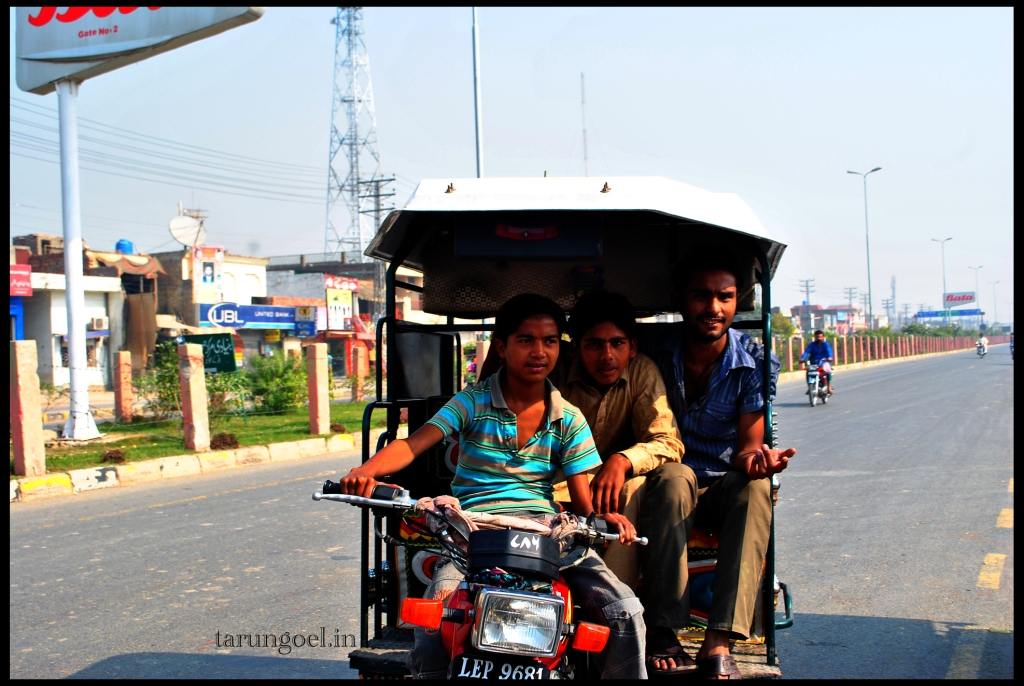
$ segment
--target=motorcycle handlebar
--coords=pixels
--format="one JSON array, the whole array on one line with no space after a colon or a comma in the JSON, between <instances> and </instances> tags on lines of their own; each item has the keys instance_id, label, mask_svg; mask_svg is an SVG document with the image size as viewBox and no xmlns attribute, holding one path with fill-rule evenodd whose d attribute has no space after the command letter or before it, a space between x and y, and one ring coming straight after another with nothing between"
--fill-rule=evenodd
<instances>
[{"instance_id":1,"label":"motorcycle handlebar","mask_svg":"<svg viewBox=\"0 0 1024 686\"><path fill-rule=\"evenodd\" d=\"M323 485L321 490L313 493L312 497L314 501L326 500L346 503L357 506L391 509L410 509L415 506L416 501L410 497L408 491L386 484L380 484L374 488L370 498L346 494L342 493L341 484L326 480Z\"/></svg>"},{"instance_id":2,"label":"motorcycle handlebar","mask_svg":"<svg viewBox=\"0 0 1024 686\"><path fill-rule=\"evenodd\" d=\"M341 484L326 480L320 490L311 494L314 501L326 500L346 503L354 506L400 510L405 509L412 509L418 501L410 497L409 492L389 484L377 484L369 498L341 493ZM597 520L605 526L595 526L587 525L581 528L581 534L589 536L596 540L615 541L619 539L619 534L608 532L604 520ZM649 545L647 537L638 537L633 541L640 545Z\"/></svg>"}]
</instances>

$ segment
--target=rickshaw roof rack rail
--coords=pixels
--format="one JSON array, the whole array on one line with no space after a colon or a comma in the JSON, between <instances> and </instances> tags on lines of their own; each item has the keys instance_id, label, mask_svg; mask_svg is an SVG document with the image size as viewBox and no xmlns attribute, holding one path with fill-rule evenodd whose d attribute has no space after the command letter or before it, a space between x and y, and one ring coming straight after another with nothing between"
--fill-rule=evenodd
<instances>
[{"instance_id":1,"label":"rickshaw roof rack rail","mask_svg":"<svg viewBox=\"0 0 1024 686\"><path fill-rule=\"evenodd\" d=\"M662 177L505 177L424 179L403 208L389 213L364 254L424 272L424 311L472 318L492 313L502 301L530 283L530 289L548 296L568 309L579 291L598 286L625 293L642 313L671 312L672 271L691 246L709 244L743 257L750 266L747 283L755 283L758 254L763 254L772 275L786 246L770 237L750 207L735 193L715 192ZM753 309L753 287L741 297L740 311ZM503 265L516 263L507 282L503 280Z\"/></svg>"}]
</instances>

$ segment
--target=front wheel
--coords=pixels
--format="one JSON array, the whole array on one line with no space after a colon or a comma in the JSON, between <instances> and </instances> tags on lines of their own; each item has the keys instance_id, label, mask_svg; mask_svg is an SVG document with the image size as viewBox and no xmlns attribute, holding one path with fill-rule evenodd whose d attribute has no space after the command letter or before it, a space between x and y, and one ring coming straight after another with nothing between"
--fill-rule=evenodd
<instances>
[{"instance_id":1,"label":"front wheel","mask_svg":"<svg viewBox=\"0 0 1024 686\"><path fill-rule=\"evenodd\" d=\"M808 391L810 406L813 407L816 405L818 395L816 389L812 389Z\"/></svg>"}]
</instances>

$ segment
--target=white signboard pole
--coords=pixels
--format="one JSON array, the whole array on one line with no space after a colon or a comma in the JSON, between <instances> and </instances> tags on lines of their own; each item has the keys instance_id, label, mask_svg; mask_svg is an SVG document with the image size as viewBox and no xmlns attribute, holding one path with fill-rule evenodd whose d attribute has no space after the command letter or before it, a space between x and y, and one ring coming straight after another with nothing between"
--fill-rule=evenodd
<instances>
[{"instance_id":1,"label":"white signboard pole","mask_svg":"<svg viewBox=\"0 0 1024 686\"><path fill-rule=\"evenodd\" d=\"M16 48L17 66L16 79L21 90L43 95L55 88L58 94L61 164L62 207L70 379L70 412L62 436L71 440L88 440L101 436L89 409L88 397L83 266L83 244L81 232L76 107L79 85L84 80L257 19L264 13L262 8L74 7L17 7Z\"/></svg>"},{"instance_id":2,"label":"white signboard pole","mask_svg":"<svg viewBox=\"0 0 1024 686\"><path fill-rule=\"evenodd\" d=\"M55 85L58 97L62 203L62 215L64 231L64 260L66 279L66 292L67 325L70 377L70 413L63 430L63 437L72 440L88 440L101 436L89 408L88 386L86 377L87 365L85 330L85 302L83 286L83 243L81 235L76 106L79 82L62 79Z\"/></svg>"}]
</instances>

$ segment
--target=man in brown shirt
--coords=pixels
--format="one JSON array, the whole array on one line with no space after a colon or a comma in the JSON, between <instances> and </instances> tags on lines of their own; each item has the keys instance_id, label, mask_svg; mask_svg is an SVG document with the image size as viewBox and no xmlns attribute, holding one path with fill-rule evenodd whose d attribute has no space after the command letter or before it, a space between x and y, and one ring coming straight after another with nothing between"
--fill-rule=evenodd
<instances>
[{"instance_id":1,"label":"man in brown shirt","mask_svg":"<svg viewBox=\"0 0 1024 686\"><path fill-rule=\"evenodd\" d=\"M574 361L560 390L564 397L583 411L604 464L594 474L591 485L596 513L622 512L651 543L643 550L612 543L604 555L605 562L621 580L635 589L645 608L649 674L672 673L694 670L694 663L678 643L675 630L685 628L689 619L687 592L687 523L697 498L697 481L692 469L682 464L684 449L659 369L648 357L637 351L635 312L625 296L596 290L581 297L570 315L569 329L573 342Z\"/></svg>"}]
</instances>

